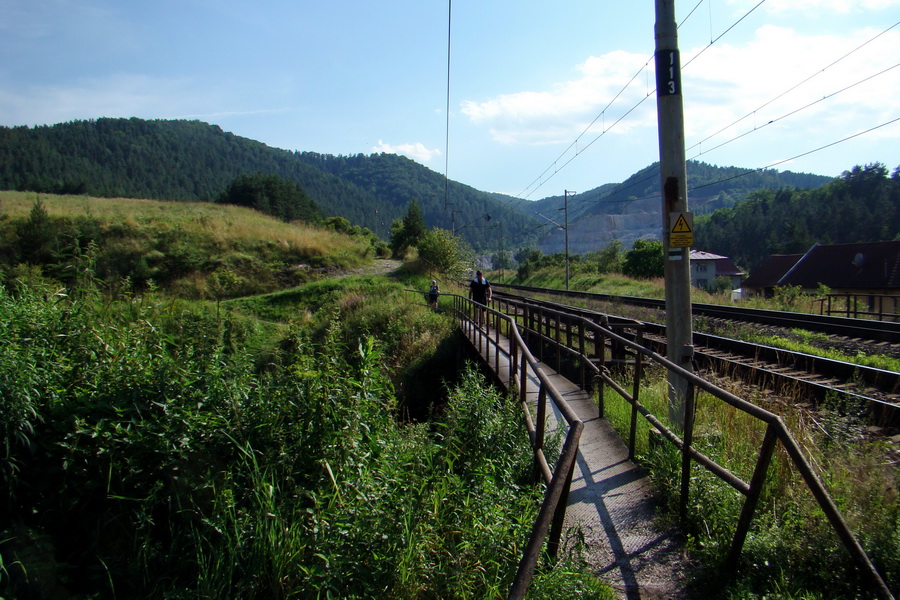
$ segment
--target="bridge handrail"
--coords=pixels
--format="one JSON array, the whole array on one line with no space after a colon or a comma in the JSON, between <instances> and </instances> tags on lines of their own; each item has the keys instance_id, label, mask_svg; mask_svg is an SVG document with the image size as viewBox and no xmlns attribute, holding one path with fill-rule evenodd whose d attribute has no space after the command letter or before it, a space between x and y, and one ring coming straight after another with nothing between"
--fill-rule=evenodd
<instances>
[{"instance_id":1,"label":"bridge handrail","mask_svg":"<svg viewBox=\"0 0 900 600\"><path fill-rule=\"evenodd\" d=\"M490 362L489 344L494 350L495 361L494 370L499 373L500 353L499 335L502 323L506 325L506 336L509 341L509 385L518 392L518 400L524 412L526 424L534 453L535 469L547 487L527 545L524 551L508 596L510 600L518 600L524 597L537 565L545 539L551 556L556 554L562 532L566 506L577 456L579 443L584 424L552 382L524 342L514 319L496 310L456 294L442 293L440 297L453 299L453 311L464 331L471 335L479 348L484 344L485 352ZM567 424L568 430L555 466L551 469L544 453L544 431L546 423L546 403L548 395ZM526 374L529 366L539 381L536 423L532 418L527 399L529 378ZM483 310L487 331L476 323L476 318ZM493 323L494 339L489 335L491 319ZM419 294L418 290L406 290Z\"/></svg>"},{"instance_id":2,"label":"bridge handrail","mask_svg":"<svg viewBox=\"0 0 900 600\"><path fill-rule=\"evenodd\" d=\"M640 328L637 334L637 342L617 333L608 325L597 324L581 316L549 308L544 305L539 307L538 323L548 316L555 317L556 339L535 330L541 339L580 356L582 364L590 365L603 383L608 385L633 406L629 446L630 456L634 454L635 416L638 411L669 441L679 448L683 454L681 492L682 515L686 509L688 492L690 460L694 460L743 494L746 498L726 563L732 570L736 566L759 499L776 442L781 442L790 458L844 546L855 560L860 570L871 577L871 586L881 599L894 599L893 595L852 532L820 479L780 416L753 404L713 384L642 345ZM694 388L700 389L765 423L766 432L750 482L745 482L725 468L692 447ZM644 356L687 381L689 390L683 439L666 426L638 401L638 392L642 362L637 355ZM633 392L629 393L610 377L604 366L605 351L601 353L600 366L595 365L583 351L585 330L594 330L595 344L599 347L598 339L607 338L635 353L635 375ZM560 344L560 332L562 317L566 318L567 332L570 336L573 323L578 324L581 352ZM525 301L504 298L493 301L499 305L510 304L526 305ZM529 327L529 317L526 310L524 326L527 332L535 331ZM601 387L601 418L603 408Z\"/></svg>"}]
</instances>

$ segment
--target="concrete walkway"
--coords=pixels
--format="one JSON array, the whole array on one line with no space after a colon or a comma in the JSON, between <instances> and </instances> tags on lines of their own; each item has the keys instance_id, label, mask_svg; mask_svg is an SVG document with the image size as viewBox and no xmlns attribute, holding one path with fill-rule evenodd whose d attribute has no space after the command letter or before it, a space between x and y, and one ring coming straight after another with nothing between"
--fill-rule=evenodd
<instances>
[{"instance_id":1,"label":"concrete walkway","mask_svg":"<svg viewBox=\"0 0 900 600\"><path fill-rule=\"evenodd\" d=\"M646 471L629 459L627 446L606 420L599 418L597 405L586 393L542 362L539 367L545 373L584 423L566 514L566 528L580 528L586 545L586 557L598 576L613 586L619 597L628 600L666 599L686 600L690 597L685 589L683 541L676 531L661 527L656 520L657 501L654 487ZM509 342L500 335L500 359L492 346L487 352L483 340L478 351L502 382L508 388ZM529 367L529 402L532 408L536 407L538 379ZM548 416L548 435L561 423L566 426L559 413L554 408L552 421ZM477 348L478 338L471 340Z\"/></svg>"}]
</instances>

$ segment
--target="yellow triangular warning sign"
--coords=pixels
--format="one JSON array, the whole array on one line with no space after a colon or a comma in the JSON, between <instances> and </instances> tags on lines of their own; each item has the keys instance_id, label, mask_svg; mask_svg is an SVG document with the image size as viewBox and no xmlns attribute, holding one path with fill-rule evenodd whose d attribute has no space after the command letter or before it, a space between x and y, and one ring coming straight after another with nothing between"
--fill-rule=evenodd
<instances>
[{"instance_id":1,"label":"yellow triangular warning sign","mask_svg":"<svg viewBox=\"0 0 900 600\"><path fill-rule=\"evenodd\" d=\"M671 231L674 233L692 233L692 230L690 226L684 216L684 214L680 214L674 226Z\"/></svg>"}]
</instances>

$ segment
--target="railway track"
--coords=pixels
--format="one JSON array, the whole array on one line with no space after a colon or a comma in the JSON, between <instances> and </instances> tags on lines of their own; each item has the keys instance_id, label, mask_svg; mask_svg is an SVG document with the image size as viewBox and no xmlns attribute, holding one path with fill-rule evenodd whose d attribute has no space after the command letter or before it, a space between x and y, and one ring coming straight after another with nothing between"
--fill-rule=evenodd
<instances>
[{"instance_id":1,"label":"railway track","mask_svg":"<svg viewBox=\"0 0 900 600\"><path fill-rule=\"evenodd\" d=\"M811 331L890 344L900 345L900 322L878 321L801 313L790 313L770 310L697 303L692 303L692 313L695 318L699 316L788 328L798 328ZM541 288L501 284L492 284L495 290L507 290L535 294L549 294L559 297L575 298L649 308L664 311L666 305L664 300L602 294L587 292Z\"/></svg>"},{"instance_id":2,"label":"railway track","mask_svg":"<svg viewBox=\"0 0 900 600\"><path fill-rule=\"evenodd\" d=\"M818 405L830 397L851 400L849 404L864 407L869 424L888 427L900 426L900 373L878 369L748 342L707 333L694 332L694 360L698 370L705 369L730 378L736 378L781 393L803 398L813 405ZM495 285L496 293L517 298L532 305L558 310L597 322L611 317L598 311L562 304L554 301L522 296L523 291L554 295L556 290ZM655 322L639 321L645 346L661 354L666 355L665 326ZM779 327L773 323L790 323L791 328L805 328L783 316L766 315L765 327ZM864 339L869 329L851 330L843 324L840 335L859 341ZM717 311L715 319L725 319L724 313ZM883 346L890 343L879 340L871 342ZM519 293L511 294L502 290L510 289ZM586 294L595 299L599 294ZM572 292L561 295L572 297ZM828 326L834 336L834 327ZM623 323L630 319L620 318Z\"/></svg>"}]
</instances>

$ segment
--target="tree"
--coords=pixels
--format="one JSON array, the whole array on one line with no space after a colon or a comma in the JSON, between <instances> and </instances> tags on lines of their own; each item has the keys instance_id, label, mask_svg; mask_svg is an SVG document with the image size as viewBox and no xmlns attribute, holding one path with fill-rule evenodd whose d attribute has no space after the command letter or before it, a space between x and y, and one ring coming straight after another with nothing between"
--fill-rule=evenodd
<instances>
[{"instance_id":1,"label":"tree","mask_svg":"<svg viewBox=\"0 0 900 600\"><path fill-rule=\"evenodd\" d=\"M238 176L217 199L219 203L243 206L257 210L288 222L296 220L311 222L319 218L318 208L298 184L273 174L256 173Z\"/></svg>"},{"instance_id":2,"label":"tree","mask_svg":"<svg viewBox=\"0 0 900 600\"><path fill-rule=\"evenodd\" d=\"M395 255L400 256L410 247L417 246L419 242L427 232L427 228L420 208L416 199L414 197L409 204L405 216L401 219L393 223L391 227L391 247Z\"/></svg>"},{"instance_id":3,"label":"tree","mask_svg":"<svg viewBox=\"0 0 900 600\"><path fill-rule=\"evenodd\" d=\"M419 241L418 245L419 257L428 262L443 273L454 278L462 278L471 260L473 253L470 247L461 238L454 235L449 231L440 228L436 228L425 233Z\"/></svg>"},{"instance_id":4,"label":"tree","mask_svg":"<svg viewBox=\"0 0 900 600\"><path fill-rule=\"evenodd\" d=\"M639 239L634 242L633 249L626 253L623 269L623 274L635 278L648 279L664 276L664 258L662 241Z\"/></svg>"},{"instance_id":5,"label":"tree","mask_svg":"<svg viewBox=\"0 0 900 600\"><path fill-rule=\"evenodd\" d=\"M34 265L43 265L55 260L58 248L58 237L56 228L42 200L38 197L33 205L28 219L20 223L16 229L19 240L20 253L23 262Z\"/></svg>"}]
</instances>

